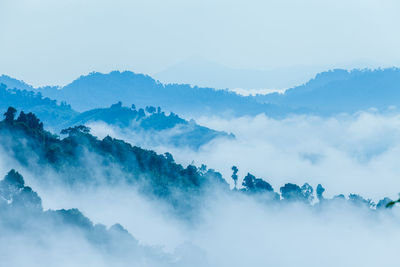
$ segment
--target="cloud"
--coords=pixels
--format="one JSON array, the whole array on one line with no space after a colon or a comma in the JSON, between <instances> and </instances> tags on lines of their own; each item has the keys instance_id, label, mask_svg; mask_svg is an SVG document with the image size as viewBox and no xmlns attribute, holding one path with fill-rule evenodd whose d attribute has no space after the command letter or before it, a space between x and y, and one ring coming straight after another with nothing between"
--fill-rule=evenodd
<instances>
[{"instance_id":1,"label":"cloud","mask_svg":"<svg viewBox=\"0 0 400 267\"><path fill-rule=\"evenodd\" d=\"M400 114L379 114L372 111L359 113L352 115L343 115L327 118L308 116L295 116L280 120L272 119L264 115L237 118L207 117L198 118L197 122L213 129L235 133L236 139L232 140L224 139L216 140L202 147L199 151L156 145L143 141L144 139L105 125L93 128L93 133L102 136L108 134L112 136L126 140L136 145L141 145L155 150L161 153L170 152L179 163L188 164L193 162L199 166L204 163L209 167L221 172L230 183L231 168L234 164L239 167L239 176L243 177L249 172L270 182L277 191L284 183L291 182L302 184L307 181L315 187L319 183L325 186L327 195L358 193L375 200L388 196L395 198L400 190L399 167L398 160L400 153Z\"/></svg>"},{"instance_id":2,"label":"cloud","mask_svg":"<svg viewBox=\"0 0 400 267\"><path fill-rule=\"evenodd\" d=\"M372 198L380 198L386 195L395 196L400 189L400 180L398 176L400 169L396 159L400 152L400 116L396 114L386 115L366 112L362 112L351 116L346 115L328 118L304 116L293 117L282 120L275 120L262 115L252 118L241 118L230 120L215 118L206 118L198 120L208 127L232 131L238 138L234 141L223 141L204 148L197 156L193 154L195 162L205 162L214 167L223 166L224 174L228 176L229 165L234 164L239 166L242 175L247 172L251 172L272 182L275 188L289 181L300 183L309 182L314 185L320 183L327 187L327 194L332 194L356 192Z\"/></svg>"},{"instance_id":3,"label":"cloud","mask_svg":"<svg viewBox=\"0 0 400 267\"><path fill-rule=\"evenodd\" d=\"M362 207L339 205L328 206L321 210L312 209L299 205L266 205L249 196L216 192L205 197L194 221L182 220L165 210L162 202L148 200L132 191L116 188L99 187L84 194L77 194L71 191L70 194L53 194L59 199L64 199L63 206L73 205L79 207L89 217L107 224L113 220L123 222L127 228L142 244L162 247L164 252L168 253L185 266L252 266L356 266L375 266L381 264L391 264L397 261L396 255L400 214L397 209L380 213L368 211ZM89 255L86 260L97 261L97 255ZM163 265L161 260L155 266Z\"/></svg>"},{"instance_id":4,"label":"cloud","mask_svg":"<svg viewBox=\"0 0 400 267\"><path fill-rule=\"evenodd\" d=\"M25 182L42 196L44 208L78 208L95 223L102 223L109 226L119 221L143 245L161 247L162 251L185 266L269 266L367 266L388 265L397 262L400 209L386 210L382 212L369 210L365 208L337 203L321 209L305 207L299 204L287 205L270 205L246 195L216 191L206 195L192 220L185 220L174 214L162 200L152 199L123 184L68 187L56 182L49 184L37 181L58 180L56 175L64 175L48 171L34 171L33 168L21 170L27 177ZM286 182L310 182L314 185L320 182L324 184L328 194L354 192L367 197L396 194L398 186L395 177L398 172L396 162L400 137L400 115L363 112L353 115L328 118L298 116L276 121L263 115L253 117L231 118L199 118L198 122L219 130L235 132L236 140L219 140L202 148L199 153L175 148L173 155L179 162L190 163L193 159L196 164L205 163L224 173L226 178L231 175L230 167L234 164L239 167L241 178L248 171L271 182L276 190ZM25 259L36 259L30 266L52 265L61 257L65 259L66 265L110 265L80 237L74 238L71 233L54 233L49 231L44 241L36 236L17 236L10 239L0 238L0 250L7 255L10 267L28 264ZM95 157L86 154L82 163L93 170L90 175L101 180L106 173L116 176L122 174L116 170L106 172ZM92 129L95 133L118 135L133 143L145 140L102 124ZM6 163L0 165L0 170L13 166L12 155L8 155ZM15 247L26 252L25 257L12 257ZM145 255L150 259L154 258L154 266L164 266L155 255ZM133 263L120 258L119 265L128 266ZM65 251L78 254L77 258L66 257ZM159 151L173 149L156 146ZM2 159L8 153L1 153ZM35 247L39 243L45 246Z\"/></svg>"}]
</instances>

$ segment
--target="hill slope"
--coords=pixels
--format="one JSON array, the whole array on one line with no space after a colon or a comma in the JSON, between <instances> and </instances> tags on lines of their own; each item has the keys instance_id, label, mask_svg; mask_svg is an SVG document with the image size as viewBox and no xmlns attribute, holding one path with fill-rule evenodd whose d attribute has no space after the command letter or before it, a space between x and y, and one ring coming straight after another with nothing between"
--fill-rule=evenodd
<instances>
[{"instance_id":1,"label":"hill slope","mask_svg":"<svg viewBox=\"0 0 400 267\"><path fill-rule=\"evenodd\" d=\"M4 111L10 106L30 112L34 113L41 117L47 123L52 126L56 125L63 121L67 121L71 119L78 114L76 111L72 110L71 106L63 102L59 105L56 100L52 100L46 97L43 97L41 93L33 91L25 90L10 89L11 87L7 88L5 84L0 83L0 111Z\"/></svg>"},{"instance_id":2,"label":"hill slope","mask_svg":"<svg viewBox=\"0 0 400 267\"><path fill-rule=\"evenodd\" d=\"M76 110L81 112L96 108L108 106L120 101L127 105L133 104L143 107L151 105L160 106L167 111L172 111L185 116L204 115L211 115L227 113L237 115L254 115L264 112L271 116L278 116L296 111L290 109L273 105L259 103L250 97L245 97L229 91L195 87L185 84L163 84L146 75L133 73L128 71L122 72L114 71L110 73L104 74L95 72L85 76L80 77L71 83L63 87L44 87L38 89L44 96L69 103Z\"/></svg>"},{"instance_id":3,"label":"hill slope","mask_svg":"<svg viewBox=\"0 0 400 267\"><path fill-rule=\"evenodd\" d=\"M150 146L159 145L170 145L178 147L188 147L192 149L197 149L216 138L234 138L234 135L219 131L217 131L198 125L194 120L188 121L181 118L177 115L173 113L167 115L159 108L148 106L145 110L141 108L137 110L134 106L130 108L122 106L121 101L108 108L103 108L95 109L81 113L68 122L68 126L87 125L92 123L103 122L116 127L127 136L135 136L145 140Z\"/></svg>"},{"instance_id":4,"label":"hill slope","mask_svg":"<svg viewBox=\"0 0 400 267\"><path fill-rule=\"evenodd\" d=\"M44 87L38 89L44 96L71 104L74 109L81 111L109 106L119 101L129 105L133 103L142 107L151 105L162 106L165 110L176 112L184 116L227 114L240 116L264 113L272 117L282 117L292 114L306 114L327 115L344 112L351 113L371 108L385 109L400 105L400 69L396 68L374 70L354 70L350 71L337 69L317 74L315 78L304 84L287 90L284 94L276 93L246 97L224 90L217 90L210 88L193 87L183 84L163 84L148 76L127 71L123 72L115 71L107 74L93 73L81 77L64 87ZM0 81L13 86L19 86L28 90L35 90L31 86L6 76L1 76Z\"/></svg>"},{"instance_id":5,"label":"hill slope","mask_svg":"<svg viewBox=\"0 0 400 267\"><path fill-rule=\"evenodd\" d=\"M275 93L267 95L259 95L254 98L261 103L269 103L279 105L286 105L295 108L306 108L314 111L314 113L323 115L344 112L350 113L371 108L386 109L392 106L400 106L400 69L394 68L389 69L371 70L354 70L350 71L338 69L318 74L315 78L303 85L289 89L283 94Z\"/></svg>"},{"instance_id":6,"label":"hill slope","mask_svg":"<svg viewBox=\"0 0 400 267\"><path fill-rule=\"evenodd\" d=\"M189 121L183 119L173 113L167 115L159 109L152 106L148 106L144 109L140 108L137 110L133 104L131 108L123 107L121 102L115 104L108 108L99 108L80 113L73 110L69 105L64 102L57 104L57 101L42 96L41 92L13 89L8 89L4 84L0 84L0 112L4 113L9 106L13 106L18 109L37 114L42 118L46 126L57 132L65 128L96 122L101 122L118 127L122 131L129 135L145 135L149 137L147 141L152 145L163 145L184 146L196 149L216 138L226 137L230 138L234 137L224 132L217 131L198 125L193 120Z\"/></svg>"}]
</instances>

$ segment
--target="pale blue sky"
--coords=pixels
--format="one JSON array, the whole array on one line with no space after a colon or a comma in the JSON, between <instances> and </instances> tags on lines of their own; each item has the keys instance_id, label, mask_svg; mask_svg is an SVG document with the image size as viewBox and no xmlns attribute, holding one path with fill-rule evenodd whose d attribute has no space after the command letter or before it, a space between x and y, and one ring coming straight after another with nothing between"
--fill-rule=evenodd
<instances>
[{"instance_id":1,"label":"pale blue sky","mask_svg":"<svg viewBox=\"0 0 400 267\"><path fill-rule=\"evenodd\" d=\"M109 71L115 69L125 69L152 74L163 71L174 65L194 59L204 60L233 69L246 69L262 71L277 69L310 69L321 69L336 66L340 67L385 66L400 65L400 36L398 32L400 25L400 2L396 0L262 0L242 0L238 1L218 0L185 1L179 0L147 0L143 1L99 0L0 0L0 73L8 74L37 85L46 84L64 84L82 74L92 71Z\"/></svg>"}]
</instances>

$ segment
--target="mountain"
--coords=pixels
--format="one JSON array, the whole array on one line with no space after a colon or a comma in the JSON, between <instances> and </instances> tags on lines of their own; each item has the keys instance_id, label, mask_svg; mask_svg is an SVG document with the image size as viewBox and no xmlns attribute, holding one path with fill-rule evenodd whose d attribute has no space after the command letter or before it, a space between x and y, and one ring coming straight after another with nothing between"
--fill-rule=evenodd
<instances>
[{"instance_id":1,"label":"mountain","mask_svg":"<svg viewBox=\"0 0 400 267\"><path fill-rule=\"evenodd\" d=\"M65 129L60 133L67 136L62 139L45 130L39 119L33 114L29 115L22 111L15 120L16 110L10 107L5 114L5 118L0 124L0 146L19 163L35 172L38 176L42 176L48 166L57 174L59 182L68 185L96 185L102 182L108 185L122 183L141 188L142 192L168 200L178 210L187 211L188 207L195 204L195 199L210 187L228 188L228 185L219 173L204 166L201 170L191 165L185 167L175 162L171 154L159 155L153 151L130 145L122 140L115 139L108 136L100 140L89 133L89 129L84 126L78 126ZM93 174L93 169L97 170ZM43 178L42 182L46 182Z\"/></svg>"},{"instance_id":2,"label":"mountain","mask_svg":"<svg viewBox=\"0 0 400 267\"><path fill-rule=\"evenodd\" d=\"M56 100L52 100L46 97L43 97L41 93L36 91L26 90L10 89L4 84L0 83L0 111L4 111L10 106L30 112L37 114L47 123L52 126L58 125L61 122L70 120L79 113L72 109L70 105L69 105L64 102L58 104ZM15 82L14 85L18 86L19 83ZM28 89L32 87L30 87L23 87ZM15 81L11 79L7 80Z\"/></svg>"},{"instance_id":3,"label":"mountain","mask_svg":"<svg viewBox=\"0 0 400 267\"><path fill-rule=\"evenodd\" d=\"M345 112L351 113L372 108L376 108L380 110L390 109L396 106L400 106L400 69L396 68L387 68L389 69L367 70L354 70L350 71L338 69L320 73L313 79L303 85L286 90L283 94L276 93L265 95L260 95L253 97L261 103L266 103L289 106L293 108L305 108L313 111L313 113L321 115L326 115Z\"/></svg>"},{"instance_id":4,"label":"mountain","mask_svg":"<svg viewBox=\"0 0 400 267\"><path fill-rule=\"evenodd\" d=\"M234 138L234 134L228 134L224 132L214 130L198 125L194 120L188 121L181 118L177 115L173 113L166 115L164 111L159 107L148 106L144 109L141 108L137 110L135 106L129 107L123 107L121 101L108 108L102 108L90 110L82 113L73 118L72 120L67 122L67 126L86 125L90 123L103 122L117 127L127 135L139 135L143 137L152 145L170 145L178 147L188 147L193 149L197 149L214 139L219 138Z\"/></svg>"},{"instance_id":5,"label":"mountain","mask_svg":"<svg viewBox=\"0 0 400 267\"><path fill-rule=\"evenodd\" d=\"M179 220L179 227L192 231L202 228L205 220L201 212L215 204L222 215L223 228L232 218L225 216L225 210L233 208L226 203L234 203L233 211L243 218L243 209L254 208L255 200L261 212L267 211L267 220L275 220L284 214L292 214L296 225L298 216L321 215L318 219L323 223L338 215L336 211L360 213L363 220L373 219L368 224L379 222L384 218L393 218L393 224L397 226L395 214L384 208L395 203L386 197L377 204L351 193L346 199L342 194L327 200L323 195L325 189L319 184L316 189L316 201L314 201L314 190L307 182L302 186L290 183L284 185L276 193L269 183L248 173L244 178L240 189L229 189L227 184L218 172L202 167L189 166L185 168L174 162L171 154L159 155L154 152L129 145L123 141L107 137L100 141L90 134L85 126L70 128L63 132L68 136L62 139L44 130L43 125L35 115L24 116L25 112L21 112L19 117L15 119L16 109L9 108L0 124L0 146L7 155L14 158L23 168L29 169L30 177L48 185L49 189L56 184L75 189L89 188L101 185L112 186L119 183L127 190L134 190L139 187L144 196L152 199L156 197L161 201L168 203L177 213L168 213L168 218L172 215ZM218 264L207 264L208 256L202 249L185 242L173 252L166 252L162 247L146 245L136 239L117 222L109 227L99 223L95 224L79 210L74 208L53 210L44 210L40 196L31 187L26 184L22 175L12 169L0 182L0 234L2 257L2 264L6 266L175 266L218 266ZM254 227L255 233L266 226L262 223L252 224L245 221L244 228ZM141 209L139 205L128 211L136 216L141 216ZM268 236L276 229L267 225ZM237 168L231 168L235 171L232 178L237 180ZM220 220L214 212L210 220ZM221 206L219 197L223 197L225 205ZM158 205L160 212L165 212L164 206ZM230 241L233 232L234 228L228 232ZM288 240L294 240L290 230ZM349 213L342 216L347 222ZM206 223L206 232L211 228ZM291 207L302 208L294 211ZM303 224L299 231L304 231ZM90 190L84 192L91 195ZM288 234L285 228L283 234Z\"/></svg>"},{"instance_id":6,"label":"mountain","mask_svg":"<svg viewBox=\"0 0 400 267\"><path fill-rule=\"evenodd\" d=\"M123 107L121 102L112 105L108 108L100 108L91 110L81 113L74 111L71 106L63 102L57 105L57 101L42 96L41 92L13 89L8 89L4 84L0 84L0 110L3 114L10 105L18 109L37 114L41 117L47 126L54 131L58 132L65 128L97 122L102 122L120 128L118 129L129 135L146 136L146 142L150 145L168 145L184 147L188 147L192 149L196 149L216 138L234 138L232 134L213 130L199 125L194 120L188 121L183 119L174 113L166 114L159 107L147 106L145 109L141 108L137 109L133 104L131 108Z\"/></svg>"},{"instance_id":7,"label":"mountain","mask_svg":"<svg viewBox=\"0 0 400 267\"><path fill-rule=\"evenodd\" d=\"M314 190L307 182L302 186L288 183L281 187L278 194L268 182L249 173L244 177L240 190L235 189L230 190L226 181L220 173L203 165L199 167L191 165L184 167L174 161L173 157L169 152L161 155L153 151L130 145L122 140L112 138L108 136L100 140L90 134L90 130L84 126L78 126L66 129L62 133L66 138L60 138L43 129L43 124L34 114L30 116L20 115L15 119L16 110L10 107L5 114L5 119L0 122L0 147L16 160L22 166L30 170L35 176L40 177L40 183L61 183L66 186L79 187L95 186L101 184L110 185L121 184L127 187L137 188L148 197L156 197L165 201L182 216L189 218L196 215L196 209L202 202L202 197L211 192L218 191L222 193L233 194L240 193L261 198L265 204L274 203L300 202L313 207ZM356 194L349 194L348 203L370 208L384 208L390 200L385 198L376 205L371 200L367 200ZM323 197L324 188L320 184L316 189L316 195L319 201L319 206L331 203L347 203L343 195L336 196L332 199L327 199ZM53 178L45 178L43 174L52 169ZM236 167L232 167L234 182L238 180ZM47 179L58 179L51 182Z\"/></svg>"},{"instance_id":8,"label":"mountain","mask_svg":"<svg viewBox=\"0 0 400 267\"><path fill-rule=\"evenodd\" d=\"M43 210L42 201L38 194L30 187L26 185L23 176L12 169L0 182L0 232L2 241L7 240L7 246L2 246L2 266L133 266L186 266L179 260L173 260L172 255L168 255L158 248L143 245L118 223L108 227L102 224L95 224L80 211L77 209ZM19 257L20 253L23 253L23 257Z\"/></svg>"},{"instance_id":9,"label":"mountain","mask_svg":"<svg viewBox=\"0 0 400 267\"><path fill-rule=\"evenodd\" d=\"M50 98L68 103L75 109L81 111L109 106L120 101L127 105L134 104L141 107L150 106L162 106L164 110L177 113L183 116L212 115L232 115L236 116L253 115L264 113L271 117L280 118L293 114L304 114L327 115L339 113L353 113L364 109L376 108L380 110L391 109L395 106L400 105L400 69L396 68L373 70L347 70L337 69L317 74L314 78L302 85L286 90L284 94L278 93L245 97L226 90L217 90L210 88L203 88L182 84L163 84L148 76L127 71L123 72L115 71L107 74L93 73L79 78L70 84L63 87L45 87L34 90ZM18 86L18 82L10 78L4 79L2 80ZM21 82L21 86L25 88L32 88L25 84Z\"/></svg>"},{"instance_id":10,"label":"mountain","mask_svg":"<svg viewBox=\"0 0 400 267\"><path fill-rule=\"evenodd\" d=\"M253 115L265 112L271 116L279 116L293 112L299 112L289 108L268 104L263 104L259 103L250 97L245 97L226 90L218 90L211 88L202 88L185 84L163 84L146 75L133 73L128 71L120 72L116 70L107 74L95 72L85 76L80 77L71 83L63 87L57 87L51 86L33 89L46 97L71 104L73 109L81 112L96 108L106 107L121 101L126 105L134 104L141 107L150 106L162 106L165 111L174 112L187 117L192 117L198 115L233 114L234 115ZM1 81L7 85L7 81Z\"/></svg>"},{"instance_id":11,"label":"mountain","mask_svg":"<svg viewBox=\"0 0 400 267\"><path fill-rule=\"evenodd\" d=\"M17 89L22 90L33 91L35 88L32 86L24 82L25 81L18 80L9 76L5 75L1 75L0 78L0 84L2 83L11 89Z\"/></svg>"}]
</instances>

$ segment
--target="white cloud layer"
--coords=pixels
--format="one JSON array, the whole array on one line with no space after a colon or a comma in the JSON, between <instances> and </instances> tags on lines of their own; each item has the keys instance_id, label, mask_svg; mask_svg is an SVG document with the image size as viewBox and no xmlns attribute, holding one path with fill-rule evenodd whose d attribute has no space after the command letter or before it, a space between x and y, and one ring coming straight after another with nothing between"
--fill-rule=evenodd
<instances>
[{"instance_id":1,"label":"white cloud layer","mask_svg":"<svg viewBox=\"0 0 400 267\"><path fill-rule=\"evenodd\" d=\"M11 155L3 152L0 167L2 174L12 167L21 171L27 183L42 196L44 208L78 208L96 223L103 223L109 226L119 222L143 244L154 246L163 246L163 250L182 260L184 266L230 266L325 266L367 266L390 265L397 262L400 214L398 208L372 213L361 207L346 206L339 204L327 206L322 210L311 210L299 205L265 205L248 196L223 192L215 192L205 197L193 221L182 220L169 210L165 203L147 197L124 185L72 188L63 185L42 183L48 178L57 181L54 172L45 172L39 177L14 162ZM228 178L232 164L239 165L241 178L248 170L271 182L276 189L285 182L310 182L314 185L320 182L326 186L328 194L354 192L369 197L379 197L398 193L399 188L397 159L399 154L400 128L400 115L392 114L384 115L364 112L351 116L324 118L305 116L276 120L263 116L226 119L222 118L199 118L198 122L219 130L227 130L236 133L237 140L219 140L205 147L198 154L192 151L157 147L159 151L165 150L172 151L177 161L189 163L194 159L196 164L203 163L222 171ZM0 238L0 251L4 251L9 266L55 264L60 257L65 258L66 249L72 253L79 253L77 258L67 258L66 265L82 266L86 264L106 265L99 254L93 251L78 237L71 235L65 238L54 240L59 234L49 232L44 245L54 249L45 251L31 236L15 237L9 242ZM108 133L114 136L127 138L131 143L147 141L103 124L92 124L92 130L100 136ZM92 165L94 177L102 175L102 166L97 166L98 161L87 158L83 163ZM25 257L13 256L13 247L26 252ZM131 262L122 262L120 266L130 266ZM112 175L119 174L116 169ZM26 261L33 258L35 262Z\"/></svg>"},{"instance_id":2,"label":"white cloud layer","mask_svg":"<svg viewBox=\"0 0 400 267\"><path fill-rule=\"evenodd\" d=\"M119 138L127 140L132 143L154 149L161 153L166 152L171 152L178 163L189 164L193 162L197 165L204 164L223 173L224 177L230 179L232 165L239 166L239 176L243 177L249 172L270 182L277 191L284 183L291 182L302 184L306 181L315 186L320 183L327 189L326 194L330 196L341 193L347 194L356 193L377 200L385 196L395 198L400 191L400 166L398 160L400 156L400 114L381 114L370 112L362 112L354 115L345 115L328 118L308 116L296 116L281 120L277 120L261 115L250 117L232 118L228 119L217 117L210 118L206 117L199 118L197 122L210 128L235 133L236 140L223 139L214 141L202 147L199 151L170 147L156 147L141 137L119 129L102 124L94 124L90 125L94 134L103 137L107 134Z\"/></svg>"},{"instance_id":3,"label":"white cloud layer","mask_svg":"<svg viewBox=\"0 0 400 267\"><path fill-rule=\"evenodd\" d=\"M277 266L323 266L327 267L346 266L366 266L389 265L397 261L396 254L399 235L399 209L388 210L384 213L370 213L362 207L343 206L339 205L327 206L321 211L311 210L300 205L277 206L265 205L245 196L235 195L227 195L221 191L206 197L193 222L181 221L165 209L162 202L150 201L134 192L119 187L109 188L101 187L81 193L70 191L57 192L43 191L47 203L54 207L54 203L66 207L72 206L77 207L96 222L101 222L110 225L116 221L120 222L143 244L162 247L164 251L182 260L184 266L251 266L255 267L268 265ZM95 255L88 255L88 259L93 262L98 259Z\"/></svg>"}]
</instances>

